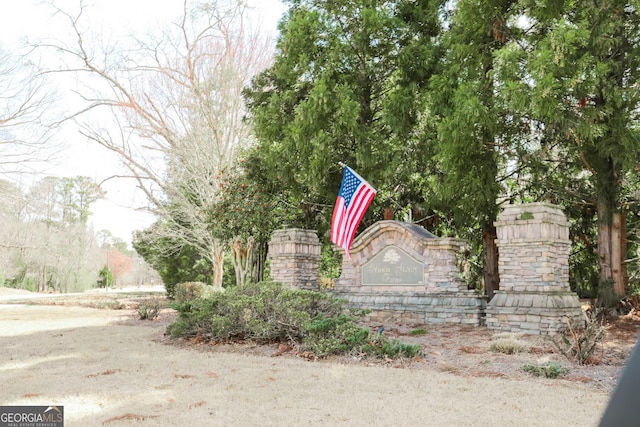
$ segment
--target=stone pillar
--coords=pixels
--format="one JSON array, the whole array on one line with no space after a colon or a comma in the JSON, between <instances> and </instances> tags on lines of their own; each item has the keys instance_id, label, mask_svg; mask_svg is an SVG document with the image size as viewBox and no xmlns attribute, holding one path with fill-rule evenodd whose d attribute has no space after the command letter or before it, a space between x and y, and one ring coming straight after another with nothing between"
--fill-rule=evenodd
<instances>
[{"instance_id":1,"label":"stone pillar","mask_svg":"<svg viewBox=\"0 0 640 427\"><path fill-rule=\"evenodd\" d=\"M275 230L269 243L268 256L270 263L271 278L275 281L290 285L297 288L317 290L319 286L319 270L321 255L321 245L315 231L300 229Z\"/></svg>"},{"instance_id":2,"label":"stone pillar","mask_svg":"<svg viewBox=\"0 0 640 427\"><path fill-rule=\"evenodd\" d=\"M546 203L532 203L519 205L507 205L495 224L497 231L497 245L499 249L499 263L500 289L489 303L486 310L486 324L489 329L540 334L556 333L566 327L567 320L574 323L581 321L584 317L577 295L569 290L569 265L568 261L570 246L568 222L564 214L557 206Z\"/></svg>"}]
</instances>

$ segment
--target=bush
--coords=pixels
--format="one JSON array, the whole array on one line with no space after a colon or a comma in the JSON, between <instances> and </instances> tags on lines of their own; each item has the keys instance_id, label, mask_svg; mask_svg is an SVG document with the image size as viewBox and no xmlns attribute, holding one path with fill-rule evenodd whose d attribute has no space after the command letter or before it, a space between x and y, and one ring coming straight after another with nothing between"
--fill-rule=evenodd
<instances>
[{"instance_id":1,"label":"bush","mask_svg":"<svg viewBox=\"0 0 640 427\"><path fill-rule=\"evenodd\" d=\"M366 343L362 348L361 352L367 355L372 355L378 357L392 357L401 356L411 358L421 354L421 346L418 344L407 344L395 339L389 339L380 334L378 334L374 339Z\"/></svg>"},{"instance_id":2,"label":"bush","mask_svg":"<svg viewBox=\"0 0 640 427\"><path fill-rule=\"evenodd\" d=\"M408 345L395 340L389 340L380 333L372 337L369 330L358 325L356 320L364 315L365 311L348 311L345 307L345 301L326 293L304 290L295 290L274 282L263 282L259 284L249 284L228 289L223 293L216 293L209 297L190 300L174 305L179 313L178 319L168 327L168 333L173 337L192 337L198 335L200 339L217 341L248 340L267 343L282 342L297 345L319 357L335 354L354 353L367 355L392 357L400 355L413 358L420 350L420 345Z\"/></svg>"},{"instance_id":3,"label":"bush","mask_svg":"<svg viewBox=\"0 0 640 427\"><path fill-rule=\"evenodd\" d=\"M212 293L214 288L202 282L183 282L185 283L180 283L175 286L174 294L173 298L177 303L181 303L192 300L206 297Z\"/></svg>"},{"instance_id":4,"label":"bush","mask_svg":"<svg viewBox=\"0 0 640 427\"><path fill-rule=\"evenodd\" d=\"M176 325L170 325L170 333L174 336L185 336L194 335L199 332L204 338L222 341L241 339L249 339L266 342L277 340L295 342L301 339L306 332L303 325L320 313L332 316L341 313L344 309L344 301L316 292L290 289L274 282L263 282L259 284L247 284L243 286L236 286L203 299L197 299L175 305L180 314Z\"/></svg>"},{"instance_id":5,"label":"bush","mask_svg":"<svg viewBox=\"0 0 640 427\"><path fill-rule=\"evenodd\" d=\"M562 376L568 373L569 371L568 369L555 362L549 362L539 365L527 364L522 367L524 371L531 374L535 376L541 376L546 378L550 378L554 379Z\"/></svg>"},{"instance_id":6,"label":"bush","mask_svg":"<svg viewBox=\"0 0 640 427\"><path fill-rule=\"evenodd\" d=\"M99 288L107 288L113 285L114 280L113 277L111 270L105 265L99 272L99 277L97 281L97 284Z\"/></svg>"},{"instance_id":7,"label":"bush","mask_svg":"<svg viewBox=\"0 0 640 427\"><path fill-rule=\"evenodd\" d=\"M173 300L175 299L175 295L177 284L173 283L164 283L164 287L166 292L167 298Z\"/></svg>"},{"instance_id":8,"label":"bush","mask_svg":"<svg viewBox=\"0 0 640 427\"><path fill-rule=\"evenodd\" d=\"M598 316L594 316L594 318L588 320L585 324L585 328L579 328L574 325L567 319L567 326L564 331L561 331L559 339L552 339L552 341L558 349L568 360L577 362L580 365L590 364L595 362L593 357L598 344L606 335L606 325L594 319Z\"/></svg>"},{"instance_id":9,"label":"bush","mask_svg":"<svg viewBox=\"0 0 640 427\"><path fill-rule=\"evenodd\" d=\"M306 325L308 333L303 342L303 348L313 352L316 356L321 357L334 354L354 353L360 355L378 357L394 357L398 356L413 357L420 353L421 347L417 344L405 344L395 339L389 339L381 333L371 334L370 330L362 327L357 324L354 317L344 314L338 317L326 317L320 315ZM359 317L364 313L354 313Z\"/></svg>"},{"instance_id":10,"label":"bush","mask_svg":"<svg viewBox=\"0 0 640 427\"><path fill-rule=\"evenodd\" d=\"M153 320L157 318L160 312L161 306L160 302L156 298L146 301L140 303L138 307L138 312L140 320Z\"/></svg>"},{"instance_id":11,"label":"bush","mask_svg":"<svg viewBox=\"0 0 640 427\"><path fill-rule=\"evenodd\" d=\"M176 309L179 314L178 319L167 327L167 333L173 337L186 337L195 336L200 330L206 330L209 326L211 314L215 309L216 300L211 299L199 299L191 301L187 301L183 303L175 303L171 306Z\"/></svg>"},{"instance_id":12,"label":"bush","mask_svg":"<svg viewBox=\"0 0 640 427\"><path fill-rule=\"evenodd\" d=\"M350 352L357 348L362 347L367 341L370 334L369 330L358 325L353 318L345 314L335 317L326 317L321 313L312 320L306 323L305 328L308 333L304 338L303 343L303 348L312 352L318 357L322 357L335 354L342 354Z\"/></svg>"}]
</instances>

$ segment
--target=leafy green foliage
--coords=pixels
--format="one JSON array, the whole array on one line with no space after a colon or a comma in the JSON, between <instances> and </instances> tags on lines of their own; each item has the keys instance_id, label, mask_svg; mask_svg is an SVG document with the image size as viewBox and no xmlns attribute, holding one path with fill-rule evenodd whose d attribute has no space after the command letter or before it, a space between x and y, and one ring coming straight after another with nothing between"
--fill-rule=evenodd
<instances>
[{"instance_id":1,"label":"leafy green foliage","mask_svg":"<svg viewBox=\"0 0 640 427\"><path fill-rule=\"evenodd\" d=\"M543 377L553 379L566 375L570 370L555 362L547 362L543 364L527 364L522 367L524 371L538 377L542 376Z\"/></svg>"},{"instance_id":2,"label":"leafy green foliage","mask_svg":"<svg viewBox=\"0 0 640 427\"><path fill-rule=\"evenodd\" d=\"M408 358L412 358L421 354L421 346L418 344L410 344L404 343L397 339L389 339L378 333L372 340L367 342L361 349L361 354L368 356L372 355L379 358L392 357L396 357L400 356Z\"/></svg>"},{"instance_id":3,"label":"leafy green foliage","mask_svg":"<svg viewBox=\"0 0 640 427\"><path fill-rule=\"evenodd\" d=\"M218 201L209 210L211 229L213 233L224 241L229 241L237 236L245 238L252 236L259 242L267 242L280 220L280 207L276 200L268 194L263 184L256 180L251 180L247 174L247 168L253 168L252 173L261 174L254 168L260 168L260 164L255 161L257 155L250 154L255 151L255 147L246 151L231 168L221 171L217 178L218 188L216 192Z\"/></svg>"},{"instance_id":4,"label":"leafy green foliage","mask_svg":"<svg viewBox=\"0 0 640 427\"><path fill-rule=\"evenodd\" d=\"M389 339L381 333L372 334L369 329L359 326L352 316L343 315L338 317L326 317L321 314L304 326L310 334L303 341L303 348L311 351L317 356L321 357L334 354L351 354L382 358L402 356L412 358L420 353L421 346L417 344L405 344L396 339Z\"/></svg>"},{"instance_id":5,"label":"leafy green foliage","mask_svg":"<svg viewBox=\"0 0 640 427\"><path fill-rule=\"evenodd\" d=\"M282 198L268 191L268 182L263 178L267 175L259 150L255 147L247 148L230 168L221 171L216 178L217 186L215 203L207 209L209 228L210 232L225 242L230 242L238 238L245 240L251 237L254 241L252 248L253 252L252 256L254 264L249 270L255 273L248 279L257 282L264 280L268 242L273 231L283 225L291 215L291 209L282 203ZM227 275L222 280L226 288L233 279L234 283L238 280ZM228 272L232 271L232 267L223 269Z\"/></svg>"},{"instance_id":6,"label":"leafy green foliage","mask_svg":"<svg viewBox=\"0 0 640 427\"><path fill-rule=\"evenodd\" d=\"M453 235L469 240L473 281L484 273L485 289L498 285L494 225L501 203L548 201L563 206L570 220L573 250L570 256L571 287L583 296L597 295L600 263L597 222L608 222L613 213L625 209L631 219L638 193L632 191L640 146L637 115L638 44L627 41L640 39L640 19L636 10L619 1L574 8L573 3L502 1L395 1L391 2L296 0L282 24L275 64L257 77L245 92L259 142L261 173L268 192L292 208L286 224L317 229L324 241L340 179L339 160L353 166L380 190L363 223L363 228L380 218L381 207L410 208L422 226L439 235ZM637 241L629 244L627 258L637 257Z\"/></svg>"},{"instance_id":7,"label":"leafy green foliage","mask_svg":"<svg viewBox=\"0 0 640 427\"><path fill-rule=\"evenodd\" d=\"M178 319L168 327L167 332L174 337L189 337L198 336L202 339L214 341L249 340L260 342L285 342L297 344L302 350L312 352L318 357L348 353L378 357L414 356L420 352L420 345L404 344L397 340L388 339L381 334L372 335L368 329L358 325L357 320L364 312L347 312L344 301L327 294L304 290L293 290L273 281L234 287L206 298L189 300L175 306L179 313Z\"/></svg>"},{"instance_id":8,"label":"leafy green foliage","mask_svg":"<svg viewBox=\"0 0 640 427\"><path fill-rule=\"evenodd\" d=\"M593 190L578 202L597 212L599 238L596 258L588 257L599 263L599 278L601 284L615 276L612 272L624 270L627 264L612 258L613 249L622 244L612 235L613 219L618 213L625 214L628 209L626 188L637 176L637 160L640 149L640 137L637 112L640 96L636 87L640 78L639 45L631 41L640 38L640 18L636 6L623 1L589 3L573 9L568 3L558 3L564 7L558 15L549 14L549 2L532 4L528 12L536 23L534 43L526 62L531 85L529 110L532 116L544 123L547 141L582 170L576 175ZM624 285L618 282L615 290L619 294ZM587 259L575 260L587 266ZM589 238L581 248L588 249L589 243ZM597 286L598 282L588 277L589 282Z\"/></svg>"},{"instance_id":9,"label":"leafy green foliage","mask_svg":"<svg viewBox=\"0 0 640 427\"><path fill-rule=\"evenodd\" d=\"M142 258L158 272L163 282L169 298L174 298L176 284L183 282L201 282L210 283L212 266L198 254L196 249L188 245L180 245L168 238L155 238L152 229L137 232L133 244L134 248ZM169 248L179 246L177 253L172 253Z\"/></svg>"},{"instance_id":10,"label":"leafy green foliage","mask_svg":"<svg viewBox=\"0 0 640 427\"><path fill-rule=\"evenodd\" d=\"M37 292L37 285L34 279L26 275L28 271L27 266L22 265L13 279L5 279L4 283L7 287L19 289L24 289L33 292Z\"/></svg>"},{"instance_id":11,"label":"leafy green foliage","mask_svg":"<svg viewBox=\"0 0 640 427\"><path fill-rule=\"evenodd\" d=\"M176 303L181 303L194 300L199 298L203 298L208 296L211 292L212 287L202 282L184 282L178 283L175 287L175 293L173 298Z\"/></svg>"},{"instance_id":12,"label":"leafy green foliage","mask_svg":"<svg viewBox=\"0 0 640 427\"><path fill-rule=\"evenodd\" d=\"M106 265L100 270L99 275L98 281L97 283L99 288L106 288L111 287L114 281L112 273L110 269Z\"/></svg>"},{"instance_id":13,"label":"leafy green foliage","mask_svg":"<svg viewBox=\"0 0 640 427\"><path fill-rule=\"evenodd\" d=\"M327 278L335 279L340 277L342 266L342 258L338 252L328 245L324 245L321 249L321 257L319 273L320 277Z\"/></svg>"},{"instance_id":14,"label":"leafy green foliage","mask_svg":"<svg viewBox=\"0 0 640 427\"><path fill-rule=\"evenodd\" d=\"M439 54L433 40L440 30L438 1L400 1L381 4L369 1L347 1L306 0L292 2L292 7L280 25L281 35L278 42L278 53L272 66L256 77L245 93L254 124L262 162L267 165L265 178L272 183L269 187L289 205L302 208L292 220L298 226L317 229L321 237L325 235L341 178L340 161L349 164L377 188L389 196L375 200L372 210L380 218L379 203L387 203L391 196L404 206L423 203L422 195L416 185L421 171L427 170L431 161L428 135L435 130L423 116L424 95L421 90L436 66ZM374 214L365 216L364 226L373 222Z\"/></svg>"},{"instance_id":15,"label":"leafy green foliage","mask_svg":"<svg viewBox=\"0 0 640 427\"><path fill-rule=\"evenodd\" d=\"M344 309L344 301L333 298L329 295L311 291L293 290L273 282L263 282L259 284L250 284L229 288L223 293L218 293L208 298L189 301L176 306L180 314L178 320L168 328L169 333L174 336L195 336L199 331L203 338L217 341L244 339L264 342L275 341L287 341L296 342L305 335L304 325L314 317L321 313L331 316L341 313Z\"/></svg>"},{"instance_id":16,"label":"leafy green foliage","mask_svg":"<svg viewBox=\"0 0 640 427\"><path fill-rule=\"evenodd\" d=\"M320 357L335 354L342 354L351 352L355 348L363 346L369 338L370 331L356 324L351 316L344 315L333 317L327 317L321 314L307 323L305 327L309 334L303 341L303 347Z\"/></svg>"}]
</instances>

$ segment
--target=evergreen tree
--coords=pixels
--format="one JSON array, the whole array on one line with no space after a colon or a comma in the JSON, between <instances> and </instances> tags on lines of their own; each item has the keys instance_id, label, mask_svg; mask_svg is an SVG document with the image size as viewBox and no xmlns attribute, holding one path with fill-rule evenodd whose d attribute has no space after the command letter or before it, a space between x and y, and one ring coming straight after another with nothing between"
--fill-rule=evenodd
<instances>
[{"instance_id":1,"label":"evergreen tree","mask_svg":"<svg viewBox=\"0 0 640 427\"><path fill-rule=\"evenodd\" d=\"M606 2L581 2L578 8L574 1L531 2L529 13L537 39L529 59L529 67L532 84L530 109L545 123L546 132L554 136L562 145L567 154L579 162L593 189L593 203L596 207L598 225L597 244L601 293L611 286L618 296L624 295L626 290L626 210L625 183L634 180L640 152L640 142L638 130L638 79L640 75L639 60L640 21L636 2L615 0Z\"/></svg>"},{"instance_id":2,"label":"evergreen tree","mask_svg":"<svg viewBox=\"0 0 640 427\"><path fill-rule=\"evenodd\" d=\"M442 178L437 184L439 200L442 210L451 214L458 230L470 229L470 234L480 234L482 239L484 282L486 293L490 298L499 287L495 221L499 210L498 198L506 193L503 182L509 166L508 160L515 158L513 151L526 137L521 119L509 112L501 94L501 83L496 72L496 63L502 49L518 35L518 29L510 23L515 10L513 1L498 0L480 2L468 0L456 1L447 23L449 27L442 39L446 54L443 60L441 72L431 79L432 108L438 119L438 158Z\"/></svg>"},{"instance_id":3,"label":"evergreen tree","mask_svg":"<svg viewBox=\"0 0 640 427\"><path fill-rule=\"evenodd\" d=\"M306 225L326 230L342 175L338 162L343 162L354 168L380 191L378 200L395 197L400 188L413 187L429 158L426 137L432 128L420 116L423 95L421 91L433 71L438 55L433 39L440 32L439 1L329 0L292 0L290 10L280 25L281 34L274 64L254 80L252 86L245 92L260 145L261 156L272 172L272 181L281 183L278 187L287 189L289 201L305 208Z\"/></svg>"}]
</instances>

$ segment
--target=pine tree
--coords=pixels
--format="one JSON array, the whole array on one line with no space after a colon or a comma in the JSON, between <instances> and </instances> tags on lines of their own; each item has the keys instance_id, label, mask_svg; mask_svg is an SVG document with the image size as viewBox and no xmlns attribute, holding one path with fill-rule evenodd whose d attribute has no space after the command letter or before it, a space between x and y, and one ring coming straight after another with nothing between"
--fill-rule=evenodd
<instances>
[{"instance_id":1,"label":"pine tree","mask_svg":"<svg viewBox=\"0 0 640 427\"><path fill-rule=\"evenodd\" d=\"M291 9L280 25L281 34L277 47L278 51L274 64L254 80L252 86L245 91L260 146L260 156L270 167L272 178L286 188L293 204L309 207L307 214L316 227L320 223L327 224L342 176L341 161L354 168L384 194L394 197L396 188L410 188L403 194L418 194L415 181L429 159L429 139L424 136L433 130L420 116L424 95L422 91L438 59L434 38L440 31L439 2L427 0L339 0L290 0ZM318 214L326 220L318 220Z\"/></svg>"},{"instance_id":2,"label":"pine tree","mask_svg":"<svg viewBox=\"0 0 640 427\"><path fill-rule=\"evenodd\" d=\"M462 0L455 3L448 22L449 27L442 40L447 53L443 60L441 73L432 79L431 89L433 100L432 107L438 118L439 153L438 158L443 177L439 185L440 200L445 211L452 212L457 229L471 228L482 235L484 285L489 298L499 288L498 263L495 222L498 214L498 197L505 193L500 181L506 169L511 150L522 135L522 127L517 118L507 110L500 93L501 87L495 69L500 52L517 33L517 29L510 25L514 1L478 1Z\"/></svg>"},{"instance_id":3,"label":"pine tree","mask_svg":"<svg viewBox=\"0 0 640 427\"><path fill-rule=\"evenodd\" d=\"M626 293L626 238L624 189L625 183L636 171L640 148L638 128L638 79L640 75L639 60L640 21L636 3L616 0L606 2L584 1L577 6L575 1L551 2L531 2L529 13L537 39L529 59L529 68L532 81L531 109L545 124L548 133L553 133L570 156L579 160L594 189L593 199L597 208L598 230L598 250L601 296L605 296L611 284L616 295L621 296Z\"/></svg>"}]
</instances>

